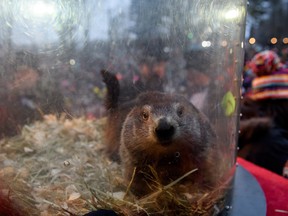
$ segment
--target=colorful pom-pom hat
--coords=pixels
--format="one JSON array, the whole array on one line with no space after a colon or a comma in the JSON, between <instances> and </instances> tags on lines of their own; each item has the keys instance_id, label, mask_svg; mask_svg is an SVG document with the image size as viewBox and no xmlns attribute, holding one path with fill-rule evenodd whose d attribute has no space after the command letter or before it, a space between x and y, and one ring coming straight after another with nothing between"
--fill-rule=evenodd
<instances>
[{"instance_id":1,"label":"colorful pom-pom hat","mask_svg":"<svg viewBox=\"0 0 288 216\"><path fill-rule=\"evenodd\" d=\"M280 62L280 58L278 56L275 52L268 50L270 51L264 51L259 53L254 56L250 63L251 70L252 70L256 77L252 80L252 89L246 95L253 100L276 99L288 99L288 69L283 67L285 66Z\"/></svg>"}]
</instances>

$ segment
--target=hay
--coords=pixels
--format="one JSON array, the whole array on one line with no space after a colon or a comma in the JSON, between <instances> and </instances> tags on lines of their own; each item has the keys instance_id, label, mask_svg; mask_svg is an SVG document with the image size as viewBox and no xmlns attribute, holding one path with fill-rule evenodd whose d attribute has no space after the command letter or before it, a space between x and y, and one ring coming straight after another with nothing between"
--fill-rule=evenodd
<instances>
[{"instance_id":1,"label":"hay","mask_svg":"<svg viewBox=\"0 0 288 216\"><path fill-rule=\"evenodd\" d=\"M5 183L0 187L0 192L19 207L25 215L49 216L62 215L82 215L94 209L112 209L121 215L210 215L222 208L226 190L226 184L209 193L200 193L196 194L178 193L181 188L181 178L166 186L158 185L153 194L138 200L133 197L125 185L122 176L120 165L107 159L103 152L102 139L102 134L105 118L97 120L89 120L82 118L68 120L63 117L58 119L52 115L44 116L43 121L38 121L31 125L23 127L21 135L12 138L0 140L0 179Z\"/></svg>"}]
</instances>

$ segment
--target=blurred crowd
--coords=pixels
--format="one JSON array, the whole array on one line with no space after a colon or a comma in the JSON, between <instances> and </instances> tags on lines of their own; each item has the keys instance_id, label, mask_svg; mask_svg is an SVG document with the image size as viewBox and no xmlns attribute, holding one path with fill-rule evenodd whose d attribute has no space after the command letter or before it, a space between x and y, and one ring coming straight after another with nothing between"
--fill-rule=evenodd
<instances>
[{"instance_id":1,"label":"blurred crowd","mask_svg":"<svg viewBox=\"0 0 288 216\"><path fill-rule=\"evenodd\" d=\"M69 118L80 117L85 117L89 119L94 119L104 115L103 99L105 95L106 90L100 74L101 69L107 69L116 74L123 87L121 96L123 101L136 96L140 90L163 90L166 81L164 77L167 62L165 59L153 56L136 60L138 65L134 66L135 60L121 54L125 61L119 62L115 58L109 61L107 55L102 53L96 52L96 57L91 54L85 56L78 52L77 58L65 59L49 57L47 54L36 54L26 51L16 51L9 59L4 57L0 58L0 139L4 137L10 137L19 134L24 125L28 125L37 120L41 120L45 114L54 114L59 117ZM132 82L131 88L129 87Z\"/></svg>"},{"instance_id":2,"label":"blurred crowd","mask_svg":"<svg viewBox=\"0 0 288 216\"><path fill-rule=\"evenodd\" d=\"M235 70L233 65L225 65L227 74L219 73L210 73L213 68L209 68L209 54L200 50L193 50L188 53L176 54L168 60L163 54L138 58L136 62L131 56L119 52L121 57L125 58L121 64L116 58L109 62L105 54L90 62L89 57L60 61L54 62L46 56L36 55L21 51L15 53L14 59L11 63L1 62L0 71L10 72L0 76L0 138L12 136L20 133L22 127L31 123L36 120L41 120L43 115L52 113L67 118L80 117L84 116L89 119L94 119L104 115L103 100L106 90L100 75L100 69L106 69L116 74L122 86L120 100L129 100L144 90L158 90L185 94L192 103L209 117L219 115L223 110L219 104L219 95L225 95L226 101L225 115L229 116L235 109L227 105L234 104L232 95L227 94L233 83L228 79ZM288 163L288 75L287 48L279 52L272 50L267 50L259 52L246 53L245 64L243 74L242 98L240 107L241 111L239 143L239 156L281 175L287 176ZM218 136L225 136L228 125L226 129L221 127L216 133L225 133ZM204 58L207 64L203 64ZM105 68L104 65L110 66Z\"/></svg>"},{"instance_id":3,"label":"blurred crowd","mask_svg":"<svg viewBox=\"0 0 288 216\"><path fill-rule=\"evenodd\" d=\"M7 73L2 74L0 81L0 138L6 136L13 136L20 133L22 127L42 118L44 114L55 113L60 115L60 113L65 112L63 97L59 90L58 86L49 78L44 78L42 72L39 68L39 62L36 56L25 52L17 52L13 63L1 62L1 72L6 71Z\"/></svg>"},{"instance_id":4,"label":"blurred crowd","mask_svg":"<svg viewBox=\"0 0 288 216\"><path fill-rule=\"evenodd\" d=\"M46 53L42 53L33 54L33 52L23 51L12 52L13 56L0 58L0 138L13 136L20 133L23 126L31 124L34 120L41 120L45 114L53 114L67 118L80 117L85 117L89 119L95 119L104 115L103 101L106 89L99 72L103 69L108 70L115 73L122 86L120 100L128 100L134 97L142 91L147 90L156 90L174 92L179 92L187 95L191 95L193 91L208 93L206 88L210 82L207 73L209 67L199 68L199 58L201 62L205 58L198 49L194 55L193 60L189 60L190 65L185 64L185 57L182 53L178 52L168 61L167 53L158 51L163 49L156 46L151 53L147 53L136 55L132 55L125 53L125 49L121 48L107 52L105 47L100 47L101 51L97 50L87 50L82 53L76 53L73 58L54 57ZM200 101L198 106L203 107L206 102ZM174 77L174 71L178 73ZM109 59L110 54L114 56ZM195 79L196 75L200 79ZM188 77L188 74L194 75Z\"/></svg>"},{"instance_id":5,"label":"blurred crowd","mask_svg":"<svg viewBox=\"0 0 288 216\"><path fill-rule=\"evenodd\" d=\"M287 48L280 53L274 50L265 50L254 54L250 59L246 59L243 76L243 80L241 108L240 132L239 139L239 156L244 158L256 164L282 176L288 177L288 85Z\"/></svg>"}]
</instances>

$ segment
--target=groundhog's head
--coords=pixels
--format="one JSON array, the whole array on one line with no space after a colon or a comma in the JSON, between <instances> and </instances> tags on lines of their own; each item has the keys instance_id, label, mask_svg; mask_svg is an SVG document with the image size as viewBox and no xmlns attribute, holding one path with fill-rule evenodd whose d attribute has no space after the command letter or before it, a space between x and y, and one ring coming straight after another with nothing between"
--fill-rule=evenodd
<instances>
[{"instance_id":1,"label":"groundhog's head","mask_svg":"<svg viewBox=\"0 0 288 216\"><path fill-rule=\"evenodd\" d=\"M130 152L135 155L143 154L158 155L175 152L188 151L192 154L200 154L206 150L211 144L211 138L215 136L213 130L203 114L199 111L187 100L182 96L156 92L147 92L140 95L137 99L134 107L127 116L122 128L121 143Z\"/></svg>"}]
</instances>

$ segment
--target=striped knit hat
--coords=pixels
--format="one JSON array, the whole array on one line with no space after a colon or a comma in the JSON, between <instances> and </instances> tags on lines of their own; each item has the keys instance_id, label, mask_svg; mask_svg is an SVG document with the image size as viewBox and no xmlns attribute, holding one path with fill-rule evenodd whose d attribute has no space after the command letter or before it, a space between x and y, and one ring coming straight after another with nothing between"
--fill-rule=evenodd
<instances>
[{"instance_id":1,"label":"striped knit hat","mask_svg":"<svg viewBox=\"0 0 288 216\"><path fill-rule=\"evenodd\" d=\"M288 72L287 70L286 74L276 74L254 78L252 82L252 87L251 91L246 95L253 100L274 99L288 99Z\"/></svg>"},{"instance_id":2,"label":"striped knit hat","mask_svg":"<svg viewBox=\"0 0 288 216\"><path fill-rule=\"evenodd\" d=\"M247 93L247 96L253 100L274 99L288 99L288 69L284 68L280 61L279 57L275 52L271 51L264 51L255 55L251 61L252 70L256 76L252 82L252 87L251 91Z\"/></svg>"},{"instance_id":3,"label":"striped knit hat","mask_svg":"<svg viewBox=\"0 0 288 216\"><path fill-rule=\"evenodd\" d=\"M255 75L258 76L269 75L283 67L283 65L281 62L279 56L273 51L268 50L257 53L255 56L254 56L249 64L249 66Z\"/></svg>"}]
</instances>

